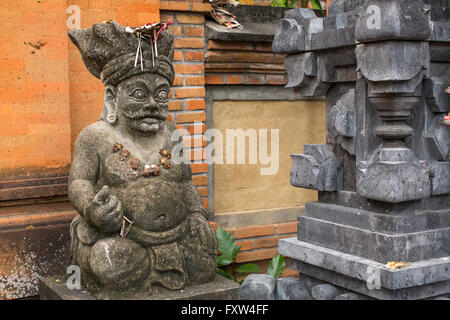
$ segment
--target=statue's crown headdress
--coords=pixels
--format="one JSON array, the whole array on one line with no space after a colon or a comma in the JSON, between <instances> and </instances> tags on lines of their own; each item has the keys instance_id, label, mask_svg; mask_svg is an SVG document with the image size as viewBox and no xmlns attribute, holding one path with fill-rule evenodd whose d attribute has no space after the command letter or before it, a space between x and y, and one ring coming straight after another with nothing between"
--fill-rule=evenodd
<instances>
[{"instance_id":1,"label":"statue's crown headdress","mask_svg":"<svg viewBox=\"0 0 450 320\"><path fill-rule=\"evenodd\" d=\"M147 25L140 28L125 28L115 21L109 21L102 23L95 23L90 29L73 30L69 31L69 36L71 40L78 48L82 56L83 61L88 71L96 77L102 80L105 85L116 85L121 81L134 75L146 72L152 72L157 73L168 79L169 83L172 84L175 74L172 63L174 50L173 41L173 34L165 29L165 25L159 24ZM145 32L149 30L153 31L151 33Z\"/></svg>"}]
</instances>

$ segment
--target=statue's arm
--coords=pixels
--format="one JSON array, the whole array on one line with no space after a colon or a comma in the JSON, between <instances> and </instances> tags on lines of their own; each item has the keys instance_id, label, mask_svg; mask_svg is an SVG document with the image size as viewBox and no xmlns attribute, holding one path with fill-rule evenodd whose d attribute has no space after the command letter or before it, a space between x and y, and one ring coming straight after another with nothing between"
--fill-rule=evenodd
<instances>
[{"instance_id":1,"label":"statue's arm","mask_svg":"<svg viewBox=\"0 0 450 320\"><path fill-rule=\"evenodd\" d=\"M73 156L69 179L69 187L68 192L69 198L77 211L80 215L84 216L86 207L93 201L96 194L94 186L97 180L99 164L99 157L96 149L93 145L93 140L87 130L85 129L79 134L74 147Z\"/></svg>"}]
</instances>

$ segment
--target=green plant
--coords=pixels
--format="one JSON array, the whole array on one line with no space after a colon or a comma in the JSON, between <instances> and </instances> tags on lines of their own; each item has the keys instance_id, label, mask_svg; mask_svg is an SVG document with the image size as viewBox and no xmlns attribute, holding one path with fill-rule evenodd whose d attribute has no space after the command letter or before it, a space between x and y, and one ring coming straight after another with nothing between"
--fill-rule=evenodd
<instances>
[{"instance_id":1,"label":"green plant","mask_svg":"<svg viewBox=\"0 0 450 320\"><path fill-rule=\"evenodd\" d=\"M236 273L246 273L259 272L260 270L259 266L255 264L249 263L240 266L236 268L232 265L235 261L237 253L241 250L241 246L236 246L234 238L225 230L219 226L216 232L218 239L218 248L221 254L217 257L217 264L216 273L232 280L236 281Z\"/></svg>"},{"instance_id":2,"label":"green plant","mask_svg":"<svg viewBox=\"0 0 450 320\"><path fill-rule=\"evenodd\" d=\"M217 264L216 273L232 280L237 281L236 278L237 273L247 274L250 273L260 272L260 269L258 265L251 263L244 264L236 268L234 265L237 253L240 251L241 247L236 245L235 240L229 232L218 226L216 233L218 240L218 247L220 254L217 259ZM268 273L277 280L279 278L285 267L284 257L279 254L270 261L268 268Z\"/></svg>"},{"instance_id":3,"label":"green plant","mask_svg":"<svg viewBox=\"0 0 450 320\"><path fill-rule=\"evenodd\" d=\"M295 3L299 0L271 0L273 1L269 4L272 6L277 7L293 7ZM311 3L313 9L315 9L322 10L322 6L320 0L300 0L300 8L304 8L308 7L308 3Z\"/></svg>"},{"instance_id":4,"label":"green plant","mask_svg":"<svg viewBox=\"0 0 450 320\"><path fill-rule=\"evenodd\" d=\"M268 274L272 276L274 279L278 279L282 273L285 268L286 265L284 260L284 256L283 256L279 254L277 256L273 257L269 264L268 269Z\"/></svg>"}]
</instances>

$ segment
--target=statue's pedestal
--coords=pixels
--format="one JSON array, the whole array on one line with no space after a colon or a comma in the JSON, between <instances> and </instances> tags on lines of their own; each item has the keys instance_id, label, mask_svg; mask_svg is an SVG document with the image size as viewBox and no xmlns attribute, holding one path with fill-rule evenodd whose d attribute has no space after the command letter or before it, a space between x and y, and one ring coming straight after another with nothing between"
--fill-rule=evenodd
<instances>
[{"instance_id":1,"label":"statue's pedestal","mask_svg":"<svg viewBox=\"0 0 450 320\"><path fill-rule=\"evenodd\" d=\"M145 297L138 298L133 300L239 300L239 285L235 282L220 276L216 275L215 281L198 285L191 285L180 291L172 291L163 288L159 289L160 293ZM41 300L96 300L86 291L74 289L69 289L66 284L64 276L52 276L41 278L39 286L39 294Z\"/></svg>"}]
</instances>

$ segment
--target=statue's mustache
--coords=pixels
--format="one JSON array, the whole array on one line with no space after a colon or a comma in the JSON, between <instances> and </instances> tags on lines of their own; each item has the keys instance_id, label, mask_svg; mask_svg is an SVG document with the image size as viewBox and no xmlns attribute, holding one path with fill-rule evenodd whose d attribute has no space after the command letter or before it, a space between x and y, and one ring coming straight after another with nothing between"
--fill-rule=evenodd
<instances>
[{"instance_id":1,"label":"statue's mustache","mask_svg":"<svg viewBox=\"0 0 450 320\"><path fill-rule=\"evenodd\" d=\"M164 119L166 118L157 111L155 112L140 110L136 110L138 111L134 111L124 112L123 115L127 118L133 120L150 117L162 120L166 120Z\"/></svg>"}]
</instances>

